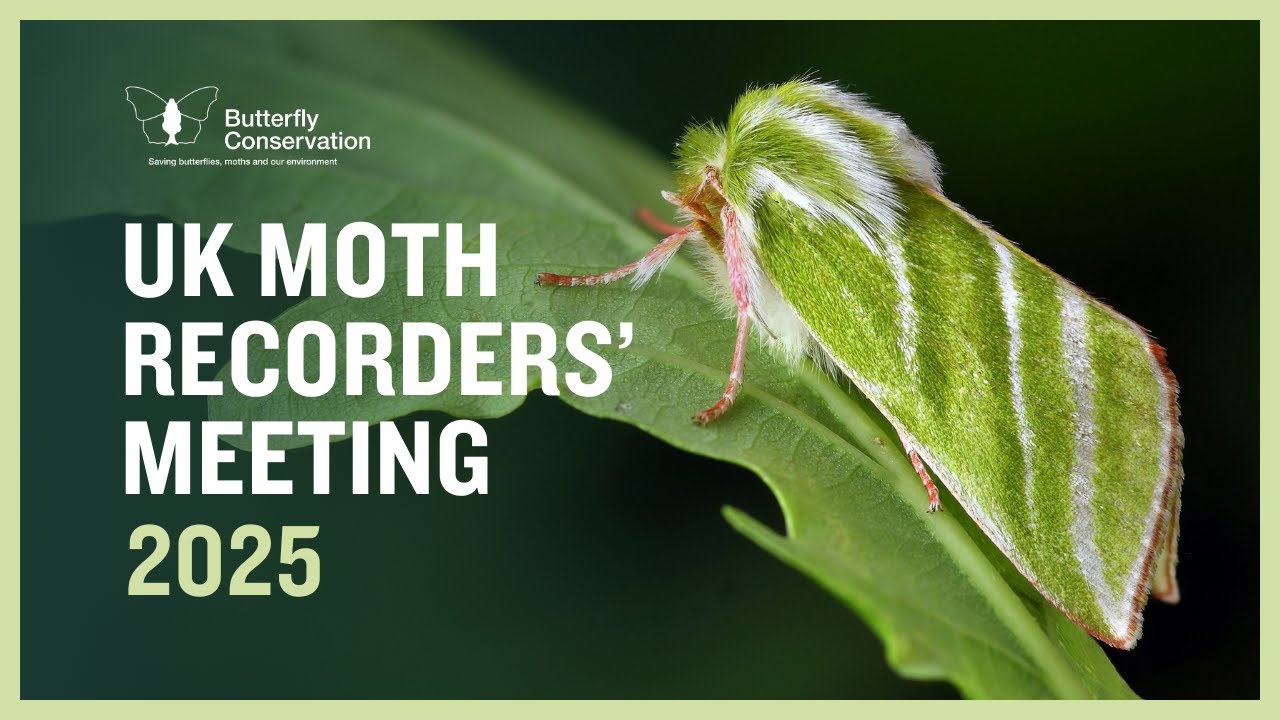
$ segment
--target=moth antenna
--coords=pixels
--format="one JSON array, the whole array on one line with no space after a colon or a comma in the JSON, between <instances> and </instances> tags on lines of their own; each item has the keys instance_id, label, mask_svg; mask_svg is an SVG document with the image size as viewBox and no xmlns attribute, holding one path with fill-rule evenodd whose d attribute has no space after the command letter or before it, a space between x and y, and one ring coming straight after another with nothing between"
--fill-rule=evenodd
<instances>
[{"instance_id":1,"label":"moth antenna","mask_svg":"<svg viewBox=\"0 0 1280 720\"><path fill-rule=\"evenodd\" d=\"M636 285L642 284L665 265L680 247L689 234L693 232L692 228L679 228L674 232L665 238L639 260L626 264L608 272L589 275L564 275L542 272L537 274L536 281L538 285L577 286L589 286L608 283L637 273Z\"/></svg>"}]
</instances>

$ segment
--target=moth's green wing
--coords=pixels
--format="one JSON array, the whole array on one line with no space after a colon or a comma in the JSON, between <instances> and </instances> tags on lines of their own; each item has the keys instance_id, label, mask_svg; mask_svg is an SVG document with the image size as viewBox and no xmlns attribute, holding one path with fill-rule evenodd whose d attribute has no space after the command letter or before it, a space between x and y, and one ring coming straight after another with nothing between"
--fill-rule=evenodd
<instances>
[{"instance_id":1,"label":"moth's green wing","mask_svg":"<svg viewBox=\"0 0 1280 720\"><path fill-rule=\"evenodd\" d=\"M900 188L904 211L898 235L869 242L814 219L775 194L763 197L755 208L755 253L773 283L842 371L876 404L991 539L1050 601L1098 638L1124 648L1136 642L1153 573L1157 596L1177 597L1173 574L1181 447L1174 379L1165 366L1162 350L1136 324L1080 291L940 196L903 181Z\"/></svg>"}]
</instances>

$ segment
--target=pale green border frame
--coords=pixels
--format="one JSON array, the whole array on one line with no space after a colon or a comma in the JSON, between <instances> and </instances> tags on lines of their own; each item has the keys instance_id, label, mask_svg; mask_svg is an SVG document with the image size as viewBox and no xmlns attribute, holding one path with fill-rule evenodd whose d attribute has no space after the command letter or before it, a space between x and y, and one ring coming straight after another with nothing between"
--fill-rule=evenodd
<instances>
[{"instance_id":1,"label":"pale green border frame","mask_svg":"<svg viewBox=\"0 0 1280 720\"><path fill-rule=\"evenodd\" d=\"M1280 17L1280 3L1242 0L1141 2L1136 0L1077 0L1073 2L1016 2L1009 0L887 0L877 5L849 0L792 0L782 3L753 0L650 0L617 4L602 0L468 0L454 8L429 6L421 0L368 0L342 5L300 1L272 2L229 0L207 3L53 1L12 0L5 4L18 10L7 34L8 82L13 111L0 114L4 167L1 202L11 215L13 260L0 266L0 300L14 350L0 355L0 455L7 460L9 482L0 494L4 547L0 554L0 576L12 581L0 594L0 643L6 649L0 657L0 715L7 717L60 717L73 714L101 718L225 717L228 713L279 714L308 718L347 718L353 714L421 718L427 715L485 719L497 716L564 718L640 718L732 714L737 719L803 716L847 720L864 711L905 716L1024 714L1078 719L1081 713L1122 716L1157 714L1162 718L1222 711L1255 716L1266 711L1273 683L1280 680L1271 662L1277 631L1264 607L1261 618L1260 701L1235 703L1219 709L1216 702L1123 704L1109 703L1084 709L1072 700L1027 708L1022 702L972 704L874 703L877 707L855 701L233 701L20 701L19 591L20 395L19 150L20 19L373 19L412 18L453 19L730 19L1252 19L1261 21L1261 127L1264 133L1275 117L1278 91L1265 80L1274 79L1277 54L1267 20ZM1261 145L1260 331L1262 363L1260 453L1280 429L1280 416L1268 401L1280 401L1280 383L1266 373L1269 358L1280 356L1280 339L1266 321L1280 314L1280 287L1261 282L1272 270L1280 270L1276 208L1271 202L1277 146L1263 135ZM1249 503L1248 478L1204 478L1206 490L1237 493L1243 515L1273 507L1275 472L1263 461L1257 506ZM1263 522L1260 541L1264 549L1280 550L1276 527ZM1279 582L1271 568L1259 567L1263 598ZM1262 552L1262 558L1280 557L1280 553Z\"/></svg>"}]
</instances>

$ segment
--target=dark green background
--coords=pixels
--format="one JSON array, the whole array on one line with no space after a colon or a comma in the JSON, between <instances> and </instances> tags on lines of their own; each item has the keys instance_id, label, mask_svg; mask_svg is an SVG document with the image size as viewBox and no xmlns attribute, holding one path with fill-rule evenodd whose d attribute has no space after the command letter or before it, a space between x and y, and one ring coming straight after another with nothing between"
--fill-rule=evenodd
<instances>
[{"instance_id":1,"label":"dark green background","mask_svg":"<svg viewBox=\"0 0 1280 720\"><path fill-rule=\"evenodd\" d=\"M718 514L725 503L780 525L779 514L764 486L746 471L679 453L629 427L592 420L538 395L510 417L488 423L492 493L485 498L447 496L126 497L123 493L123 419L203 419L202 398L123 398L123 322L133 320L237 322L276 315L283 304L252 297L141 302L124 289L120 216L24 228L22 239L22 692L24 697L859 697L948 696L948 686L904 681L887 671L876 639L836 601L732 532ZM466 24L456 29L663 154L688 121L722 117L741 88L811 71L871 95L880 106L902 114L940 155L947 194L1039 258L1149 328L1164 345L1180 381L1187 443L1180 607L1150 606L1145 636L1136 651L1111 655L1136 692L1151 697L1256 697L1258 693L1258 97L1258 27L1251 23L823 23ZM140 554L127 551L128 533L144 521L177 529L204 521L228 536L238 524L319 524L324 580L313 598L129 598L124 585ZM232 287L256 283L257 259L224 252ZM24 62L24 129L42 121L25 99L40 70ZM289 475L305 477L310 450L291 453ZM22 143L24 176L47 149ZM172 553L158 574L174 573Z\"/></svg>"}]
</instances>

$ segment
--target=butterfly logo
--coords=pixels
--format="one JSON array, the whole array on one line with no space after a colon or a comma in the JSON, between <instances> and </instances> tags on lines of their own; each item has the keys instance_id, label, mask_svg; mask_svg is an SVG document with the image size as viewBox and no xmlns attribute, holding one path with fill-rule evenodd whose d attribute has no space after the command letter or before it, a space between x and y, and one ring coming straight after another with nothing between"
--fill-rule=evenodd
<instances>
[{"instance_id":1,"label":"butterfly logo","mask_svg":"<svg viewBox=\"0 0 1280 720\"><path fill-rule=\"evenodd\" d=\"M207 121L212 105L217 100L218 90L217 86L205 86L192 91L178 100L171 98L166 100L152 91L136 86L128 86L126 90L126 98L133 107L136 119L141 122L143 131L149 143L167 145L192 144L198 138L203 122Z\"/></svg>"}]
</instances>

